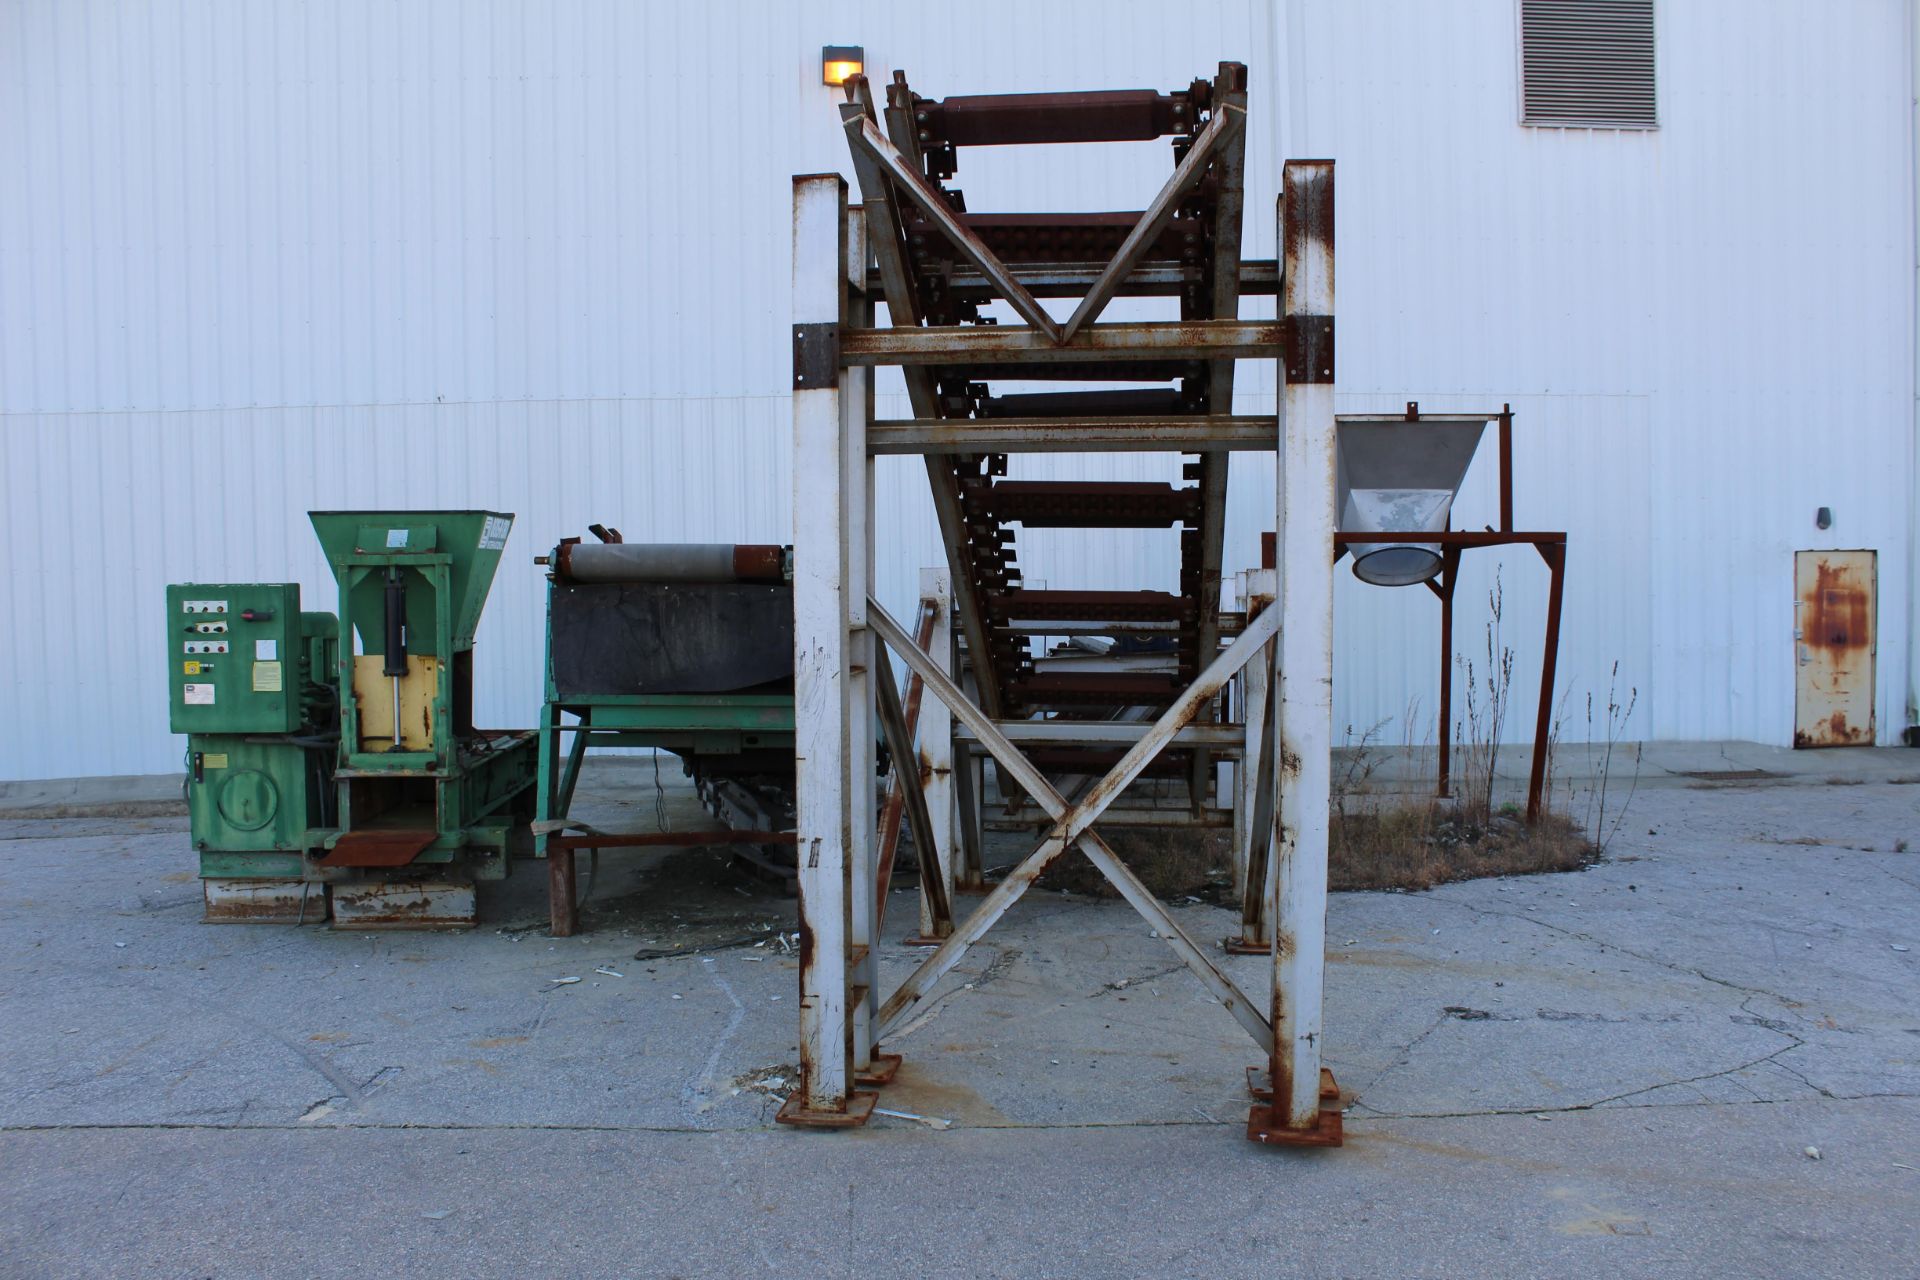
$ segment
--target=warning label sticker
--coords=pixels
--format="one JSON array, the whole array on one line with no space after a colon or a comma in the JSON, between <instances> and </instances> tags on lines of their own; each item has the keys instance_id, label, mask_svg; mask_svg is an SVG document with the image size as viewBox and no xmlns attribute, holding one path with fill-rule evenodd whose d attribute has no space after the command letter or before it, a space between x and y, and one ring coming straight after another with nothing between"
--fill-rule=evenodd
<instances>
[{"instance_id":1,"label":"warning label sticker","mask_svg":"<svg viewBox=\"0 0 1920 1280\"><path fill-rule=\"evenodd\" d=\"M252 666L252 691L258 693L277 693L283 690L282 664L277 661L264 662L256 661Z\"/></svg>"},{"instance_id":2,"label":"warning label sticker","mask_svg":"<svg viewBox=\"0 0 1920 1280\"><path fill-rule=\"evenodd\" d=\"M499 516L489 516L484 524L478 546L478 550L502 550L506 544L511 527L511 519Z\"/></svg>"},{"instance_id":3,"label":"warning label sticker","mask_svg":"<svg viewBox=\"0 0 1920 1280\"><path fill-rule=\"evenodd\" d=\"M183 686L184 704L189 705L214 705L216 700L216 685L203 683L188 683Z\"/></svg>"}]
</instances>

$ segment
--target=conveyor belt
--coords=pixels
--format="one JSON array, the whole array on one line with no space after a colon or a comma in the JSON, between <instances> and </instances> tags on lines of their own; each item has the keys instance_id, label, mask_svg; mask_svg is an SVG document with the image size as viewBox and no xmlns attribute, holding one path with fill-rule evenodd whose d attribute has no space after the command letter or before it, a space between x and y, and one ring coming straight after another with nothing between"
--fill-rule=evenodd
<instances>
[{"instance_id":1,"label":"conveyor belt","mask_svg":"<svg viewBox=\"0 0 1920 1280\"><path fill-rule=\"evenodd\" d=\"M966 645L987 706L1014 717L1069 707L1077 714L1113 714L1130 707L1159 708L1191 681L1217 648L1227 454L1213 453L1188 462L1182 484L1008 480L1005 456L929 456L929 478L947 509L948 556L959 592ZM1224 62L1217 77L1165 94L1151 89L930 99L912 91L901 72L887 89L884 120L886 135L994 257L1045 297L1083 298L1144 216L1139 211L1047 212L972 210L952 183L967 147L1169 140L1169 171L1200 145L1205 165L1145 238L1143 250L1112 296L1178 297L1180 319L1236 318L1244 272L1239 250L1245 129L1217 127L1216 114L1245 110L1245 68ZM1062 423L1129 414L1178 416L1232 413L1232 362L1140 359L1121 362L933 366L908 373L916 416L1041 419ZM897 253L882 253L881 283L895 324L962 325L982 322L981 307L999 295L931 216L878 168L860 172L864 199L886 201L897 219ZM1018 531L1025 528L1169 529L1179 538L1179 589L1111 592L1024 590ZM1168 672L1036 673L1028 639L1053 621L1081 633L1154 631L1171 644ZM1134 388L1001 393L998 383L1142 383ZM863 81L851 93L857 105L870 99ZM1256 271L1253 289L1273 291Z\"/></svg>"}]
</instances>

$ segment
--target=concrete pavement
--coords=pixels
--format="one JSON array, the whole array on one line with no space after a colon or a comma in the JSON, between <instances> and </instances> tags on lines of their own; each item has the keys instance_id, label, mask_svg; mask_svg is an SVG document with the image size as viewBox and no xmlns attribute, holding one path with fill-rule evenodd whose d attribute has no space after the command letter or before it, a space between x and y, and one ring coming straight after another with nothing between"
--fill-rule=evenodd
<instances>
[{"instance_id":1,"label":"concrete pavement","mask_svg":"<svg viewBox=\"0 0 1920 1280\"><path fill-rule=\"evenodd\" d=\"M770 1122L794 1060L794 960L771 935L791 926L791 905L700 853L607 860L582 938L545 937L541 877L522 874L482 901L489 924L470 934L378 934L203 924L182 818L160 815L0 819L0 1276L635 1275L1287 1275L1920 1275L1920 752L1802 753L1818 767L1790 778L1642 782L1602 866L1581 873L1449 885L1425 894L1336 894L1330 907L1327 1057L1350 1099L1347 1148L1326 1153L1262 1151L1240 1137L1254 1046L1123 903L1054 894L1029 896L893 1042L909 1064L880 1105L947 1125L884 1116L856 1134L792 1133ZM592 797L615 821L651 823L654 797L617 761ZM894 982L921 953L897 944L915 911L907 892L893 901L882 962ZM1175 911L1200 938L1228 932L1226 912L1187 902ZM667 780L670 820L690 823L691 797ZM1259 958L1230 959L1243 986L1261 983Z\"/></svg>"}]
</instances>

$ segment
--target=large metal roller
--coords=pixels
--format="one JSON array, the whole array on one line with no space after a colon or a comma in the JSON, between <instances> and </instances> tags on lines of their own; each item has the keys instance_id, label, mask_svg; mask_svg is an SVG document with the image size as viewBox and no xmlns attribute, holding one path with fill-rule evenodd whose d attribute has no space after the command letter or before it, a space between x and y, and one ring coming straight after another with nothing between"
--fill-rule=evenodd
<instances>
[{"instance_id":1,"label":"large metal roller","mask_svg":"<svg viewBox=\"0 0 1920 1280\"><path fill-rule=\"evenodd\" d=\"M604 543L567 543L558 547L554 562L558 580L585 583L717 583L785 581L786 552L776 545Z\"/></svg>"}]
</instances>

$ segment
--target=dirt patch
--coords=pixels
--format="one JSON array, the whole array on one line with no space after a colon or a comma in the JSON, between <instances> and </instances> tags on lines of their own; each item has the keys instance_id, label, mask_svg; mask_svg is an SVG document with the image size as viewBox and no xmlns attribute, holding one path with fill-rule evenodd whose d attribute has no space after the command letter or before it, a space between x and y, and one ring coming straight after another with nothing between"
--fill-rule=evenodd
<instances>
[{"instance_id":1,"label":"dirt patch","mask_svg":"<svg viewBox=\"0 0 1920 1280\"><path fill-rule=\"evenodd\" d=\"M1157 898L1168 899L1189 895L1212 899L1223 887L1231 891L1231 855L1230 832L1213 829L1138 829L1116 828L1100 832L1119 858ZM1119 896L1099 870L1077 849L1067 851L1044 872L1036 883L1040 888L1113 898Z\"/></svg>"},{"instance_id":2,"label":"dirt patch","mask_svg":"<svg viewBox=\"0 0 1920 1280\"><path fill-rule=\"evenodd\" d=\"M1512 814L1496 814L1482 818L1460 809L1413 807L1334 815L1329 840L1329 877L1332 890L1425 889L1442 883L1479 878L1582 870L1600 860L1600 852L1577 825L1561 815L1548 814L1531 826Z\"/></svg>"},{"instance_id":3,"label":"dirt patch","mask_svg":"<svg viewBox=\"0 0 1920 1280\"><path fill-rule=\"evenodd\" d=\"M1535 827L1505 812L1478 819L1457 808L1417 806L1332 815L1329 842L1329 878L1331 890L1419 890L1458 880L1579 870L1600 861L1600 853L1576 824L1561 815L1549 814ZM1230 834L1223 830L1117 830L1104 833L1118 857L1162 900L1190 896L1232 906ZM1119 896L1085 857L1071 850L1040 876L1039 887L1108 898Z\"/></svg>"},{"instance_id":4,"label":"dirt patch","mask_svg":"<svg viewBox=\"0 0 1920 1280\"><path fill-rule=\"evenodd\" d=\"M625 893L590 898L583 909L583 930L627 930L641 944L637 958L661 958L675 954L691 954L772 939L776 934L793 928L794 903L762 880L743 871L726 852L712 849L674 850L642 873L638 885Z\"/></svg>"}]
</instances>

